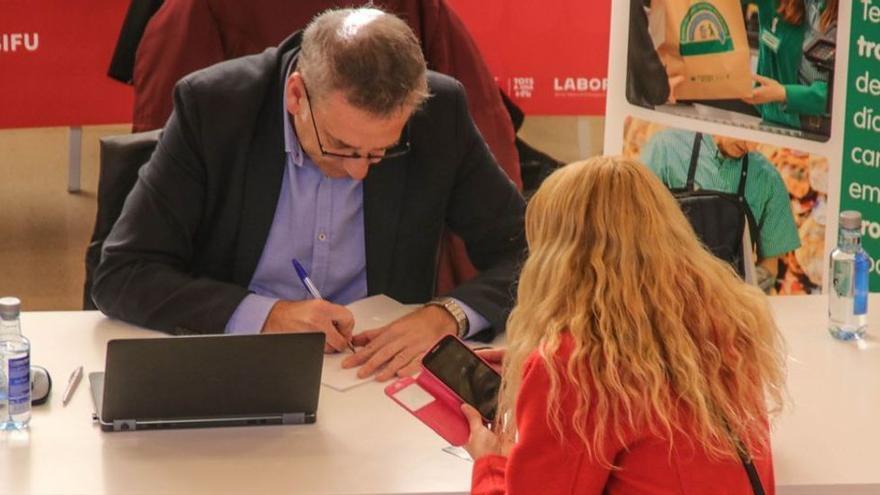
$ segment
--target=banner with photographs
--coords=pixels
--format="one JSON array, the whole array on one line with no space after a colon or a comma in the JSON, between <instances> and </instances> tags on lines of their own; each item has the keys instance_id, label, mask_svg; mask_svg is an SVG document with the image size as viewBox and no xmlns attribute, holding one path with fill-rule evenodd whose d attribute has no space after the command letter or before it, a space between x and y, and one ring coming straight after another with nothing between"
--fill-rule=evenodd
<instances>
[{"instance_id":1,"label":"banner with photographs","mask_svg":"<svg viewBox=\"0 0 880 495\"><path fill-rule=\"evenodd\" d=\"M700 134L703 146L696 164L696 187L732 193L737 190L743 157L748 155L748 179L744 181L745 199L756 226L751 230L757 282L769 294L808 294L822 292L826 281L827 255L837 242L837 218L841 208L860 210L866 220L863 229L868 254L880 255L880 148L871 144L880 141L880 35L880 0L841 2L834 0L635 0L613 3L605 151L639 158L673 189L682 185L675 182L688 170L695 135ZM872 289L880 290L880 268L872 261ZM870 239L871 222L876 222L877 239ZM849 59L849 71L836 62Z\"/></svg>"},{"instance_id":2,"label":"banner with photographs","mask_svg":"<svg viewBox=\"0 0 880 495\"><path fill-rule=\"evenodd\" d=\"M863 246L869 254L880 256L880 0L862 0L854 3L852 18L848 60L847 99L845 108L841 202L841 210L856 210L863 213ZM872 256L870 287L871 291L880 291L880 263Z\"/></svg>"},{"instance_id":3,"label":"banner with photographs","mask_svg":"<svg viewBox=\"0 0 880 495\"><path fill-rule=\"evenodd\" d=\"M825 260L824 251L827 198L828 161L823 157L771 144L752 142L727 136L706 134L673 128L654 122L630 117L625 120L623 148L623 155L641 161L659 176L669 188L678 189L685 186L694 141L699 135L703 141L698 161L696 178L701 187L735 194L738 184L742 157L748 155L749 161L746 177L745 199L755 221L754 232L756 267L756 282L767 294L808 294L820 291Z\"/></svg>"},{"instance_id":4,"label":"banner with photographs","mask_svg":"<svg viewBox=\"0 0 880 495\"><path fill-rule=\"evenodd\" d=\"M830 83L834 78L834 51L837 29L837 2L755 0L748 2L737 0L694 1L688 0L654 0L647 2L634 1L629 14L630 39L642 44L629 49L626 97L629 103L654 109L659 112L776 134L826 142L829 138L832 107ZM800 10L781 11L780 4L800 5Z\"/></svg>"}]
</instances>

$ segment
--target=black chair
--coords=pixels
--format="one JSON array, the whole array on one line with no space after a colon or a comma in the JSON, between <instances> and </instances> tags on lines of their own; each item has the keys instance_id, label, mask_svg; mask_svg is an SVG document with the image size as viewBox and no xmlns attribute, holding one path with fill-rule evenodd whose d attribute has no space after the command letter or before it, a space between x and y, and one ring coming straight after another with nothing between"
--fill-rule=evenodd
<instances>
[{"instance_id":1,"label":"black chair","mask_svg":"<svg viewBox=\"0 0 880 495\"><path fill-rule=\"evenodd\" d=\"M157 144L161 130L107 137L100 139L100 169L97 198L98 204L94 230L85 255L85 279L83 297L83 310L97 310L91 298L91 291L94 271L100 261L103 244L120 214L126 198L136 182L139 170L150 158Z\"/></svg>"},{"instance_id":2,"label":"black chair","mask_svg":"<svg viewBox=\"0 0 880 495\"><path fill-rule=\"evenodd\" d=\"M515 141L515 145L519 155L521 176L523 187L523 195L528 201L544 180L553 172L564 165L564 163L530 145L517 135ZM519 131L524 122L525 114L508 96L503 90L499 90L503 102L512 122L515 132Z\"/></svg>"}]
</instances>

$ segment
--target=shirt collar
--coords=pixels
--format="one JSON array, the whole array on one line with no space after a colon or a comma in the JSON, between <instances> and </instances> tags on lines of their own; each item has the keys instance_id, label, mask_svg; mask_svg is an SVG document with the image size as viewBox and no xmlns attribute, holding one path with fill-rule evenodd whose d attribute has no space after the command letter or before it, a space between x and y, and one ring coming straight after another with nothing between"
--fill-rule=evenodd
<instances>
[{"instance_id":1,"label":"shirt collar","mask_svg":"<svg viewBox=\"0 0 880 495\"><path fill-rule=\"evenodd\" d=\"M704 134L703 139L702 146L705 146L713 155L719 167L729 163L734 163L738 164L741 160L741 158L734 158L724 155L717 146L714 140L710 135Z\"/></svg>"},{"instance_id":2,"label":"shirt collar","mask_svg":"<svg viewBox=\"0 0 880 495\"><path fill-rule=\"evenodd\" d=\"M719 164L723 163L724 155L720 151L711 135L704 133L703 132L701 146L710 153L716 160Z\"/></svg>"},{"instance_id":3,"label":"shirt collar","mask_svg":"<svg viewBox=\"0 0 880 495\"><path fill-rule=\"evenodd\" d=\"M290 114L287 109L287 98L286 83L294 66L294 60L291 60L284 79L285 83L282 89L282 107L284 135L285 152L292 163L297 167L301 167L304 162L304 153L295 133Z\"/></svg>"}]
</instances>

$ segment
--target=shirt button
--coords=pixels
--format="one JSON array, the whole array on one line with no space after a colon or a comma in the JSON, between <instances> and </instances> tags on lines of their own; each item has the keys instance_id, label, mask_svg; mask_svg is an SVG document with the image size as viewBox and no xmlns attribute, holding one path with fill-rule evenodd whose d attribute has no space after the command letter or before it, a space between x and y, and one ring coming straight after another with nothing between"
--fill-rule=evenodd
<instances>
[{"instance_id":1,"label":"shirt button","mask_svg":"<svg viewBox=\"0 0 880 495\"><path fill-rule=\"evenodd\" d=\"M317 237L319 241L326 241L326 237L325 233L321 232L323 233L319 233Z\"/></svg>"}]
</instances>

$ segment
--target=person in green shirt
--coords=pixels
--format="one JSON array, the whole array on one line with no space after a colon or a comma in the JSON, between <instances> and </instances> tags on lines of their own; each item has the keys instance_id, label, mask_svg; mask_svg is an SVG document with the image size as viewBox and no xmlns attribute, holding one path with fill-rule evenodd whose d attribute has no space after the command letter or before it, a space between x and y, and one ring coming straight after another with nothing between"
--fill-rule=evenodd
<instances>
[{"instance_id":1,"label":"person in green shirt","mask_svg":"<svg viewBox=\"0 0 880 495\"><path fill-rule=\"evenodd\" d=\"M820 126L816 117L827 116L829 72L821 70L804 55L805 51L818 37L835 37L838 9L838 0L743 0L743 4L755 4L758 8L759 30L759 50L757 66L756 84L752 97L744 100L756 106L764 120L798 129L817 131Z\"/></svg>"},{"instance_id":2,"label":"person in green shirt","mask_svg":"<svg viewBox=\"0 0 880 495\"><path fill-rule=\"evenodd\" d=\"M759 265L768 277L775 279L778 272L778 257L800 247L800 239L791 208L789 194L778 171L762 154L754 150L755 145L747 141L718 136L703 135L695 176L695 185L701 189L735 194L739 184L743 158L748 152L749 164L745 187L745 200L756 222ZM668 129L655 133L641 150L641 161L655 173L668 188L685 187L696 133L677 129Z\"/></svg>"}]
</instances>

